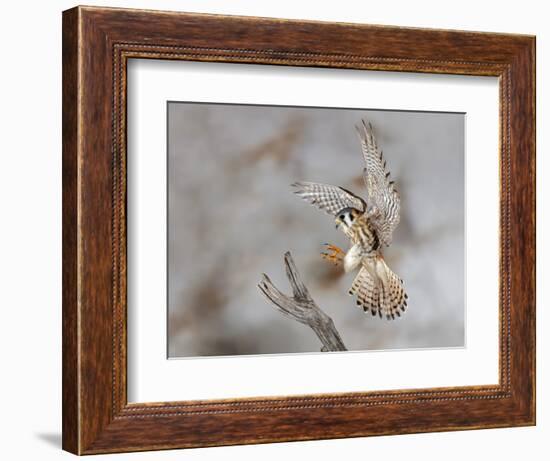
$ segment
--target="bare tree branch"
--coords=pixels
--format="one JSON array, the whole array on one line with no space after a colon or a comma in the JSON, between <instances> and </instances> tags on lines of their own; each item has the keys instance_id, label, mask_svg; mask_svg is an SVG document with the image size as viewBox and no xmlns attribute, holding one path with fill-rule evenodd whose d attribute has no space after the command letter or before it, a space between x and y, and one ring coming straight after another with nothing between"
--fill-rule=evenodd
<instances>
[{"instance_id":1,"label":"bare tree branch","mask_svg":"<svg viewBox=\"0 0 550 461\"><path fill-rule=\"evenodd\" d=\"M283 293L275 287L267 275L263 274L262 280L258 286L262 292L273 304L276 309L286 316L310 327L316 334L323 345L322 351L345 351L347 350L331 318L317 306L315 302L310 295L308 290L300 277L290 252L286 252L284 258L286 273L293 291L293 296L291 297Z\"/></svg>"}]
</instances>

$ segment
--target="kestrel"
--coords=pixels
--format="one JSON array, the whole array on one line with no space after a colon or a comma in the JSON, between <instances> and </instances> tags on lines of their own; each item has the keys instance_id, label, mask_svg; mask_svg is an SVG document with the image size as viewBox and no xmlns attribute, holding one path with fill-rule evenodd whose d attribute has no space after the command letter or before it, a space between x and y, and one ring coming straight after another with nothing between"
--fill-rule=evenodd
<instances>
[{"instance_id":1,"label":"kestrel","mask_svg":"<svg viewBox=\"0 0 550 461\"><path fill-rule=\"evenodd\" d=\"M366 201L342 187L312 182L296 182L292 186L296 188L295 193L311 204L331 215L335 218L336 224L350 239L351 247L346 253L338 247L327 244L327 252L322 254L324 258L338 265L342 265L346 273L360 267L349 291L349 295L355 295L357 305L373 315L393 319L406 309L408 297L403 286L403 281L387 266L380 249L391 244L393 231L397 227L400 217L400 198L394 184L390 179L382 153L378 148L371 125L362 121L362 126L356 128L360 139L365 165L363 173L367 191Z\"/></svg>"}]
</instances>

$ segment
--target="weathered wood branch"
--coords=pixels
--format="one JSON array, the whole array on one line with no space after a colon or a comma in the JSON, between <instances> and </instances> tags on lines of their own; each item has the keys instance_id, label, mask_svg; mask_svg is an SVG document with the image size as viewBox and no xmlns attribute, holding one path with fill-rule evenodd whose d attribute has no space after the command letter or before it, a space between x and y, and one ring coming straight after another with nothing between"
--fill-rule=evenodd
<instances>
[{"instance_id":1,"label":"weathered wood branch","mask_svg":"<svg viewBox=\"0 0 550 461\"><path fill-rule=\"evenodd\" d=\"M330 351L345 351L347 350L336 328L332 319L322 310L317 305L310 295L308 289L302 281L300 277L290 252L286 252L284 258L286 273L293 291L293 297L286 295L276 288L265 273L262 279L258 286L267 299L271 301L276 309L286 316L310 327L318 337L323 345L321 351L325 352Z\"/></svg>"}]
</instances>

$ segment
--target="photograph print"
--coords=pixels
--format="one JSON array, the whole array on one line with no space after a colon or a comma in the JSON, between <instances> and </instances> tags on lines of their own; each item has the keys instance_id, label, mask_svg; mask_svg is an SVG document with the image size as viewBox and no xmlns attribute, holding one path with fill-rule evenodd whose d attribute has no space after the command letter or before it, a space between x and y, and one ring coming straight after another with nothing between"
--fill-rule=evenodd
<instances>
[{"instance_id":1,"label":"photograph print","mask_svg":"<svg viewBox=\"0 0 550 461\"><path fill-rule=\"evenodd\" d=\"M224 104L171 101L167 103L168 207L168 300L167 349L169 358L361 351L382 351L465 347L465 113Z\"/></svg>"}]
</instances>

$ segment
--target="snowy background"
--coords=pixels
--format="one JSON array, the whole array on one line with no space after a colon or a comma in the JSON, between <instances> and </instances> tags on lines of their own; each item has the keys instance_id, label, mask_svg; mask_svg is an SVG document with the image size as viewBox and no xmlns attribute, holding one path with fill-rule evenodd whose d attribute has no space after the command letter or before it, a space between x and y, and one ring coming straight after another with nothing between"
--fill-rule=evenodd
<instances>
[{"instance_id":1,"label":"snowy background","mask_svg":"<svg viewBox=\"0 0 550 461\"><path fill-rule=\"evenodd\" d=\"M289 249L314 300L333 320L349 350L455 347L464 345L464 225L464 114L227 105L172 102L168 104L168 310L168 352L170 357L307 352L319 352L320 342L309 328L280 315L262 295L256 285L264 271L282 291L289 292L283 264L283 253ZM404 279L410 305L403 318L393 321L370 317L357 308L347 292L355 274L345 275L319 257L324 241L348 248L345 236L335 228L332 218L293 195L289 185L298 179L340 185L365 198L366 193L362 178L363 160L354 127L362 118L372 123L379 143L402 198L401 222L395 233L392 246L383 251L389 266Z\"/></svg>"}]
</instances>

